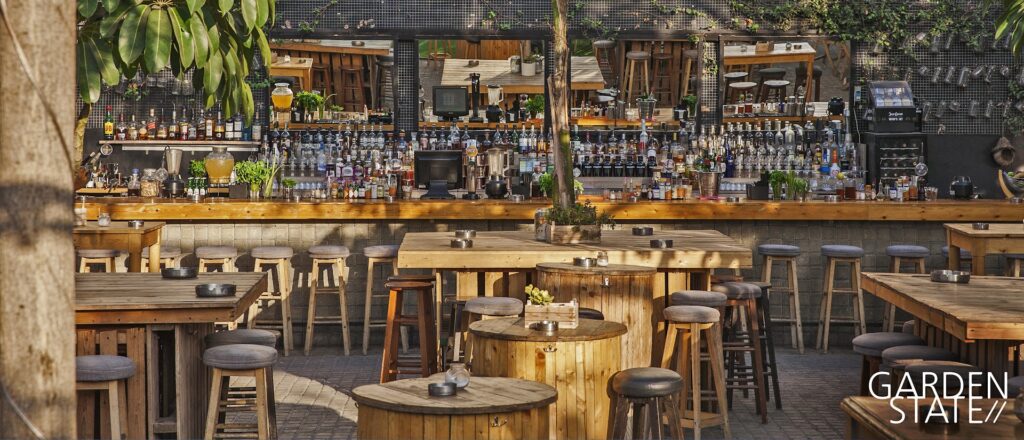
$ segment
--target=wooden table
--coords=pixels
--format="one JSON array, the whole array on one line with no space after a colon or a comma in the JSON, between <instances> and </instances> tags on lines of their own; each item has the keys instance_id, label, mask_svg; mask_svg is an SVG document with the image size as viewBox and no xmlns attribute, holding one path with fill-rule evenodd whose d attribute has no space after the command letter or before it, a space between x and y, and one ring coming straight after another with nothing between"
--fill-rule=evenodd
<instances>
[{"instance_id":1,"label":"wooden table","mask_svg":"<svg viewBox=\"0 0 1024 440\"><path fill-rule=\"evenodd\" d=\"M363 385L352 390L352 397L358 404L358 437L363 440L416 439L430 440L453 439L546 439L548 432L549 405L556 400L556 390L548 385L527 380L493 377L473 377L467 387L458 391L457 396L433 397L428 395L427 384L443 380L438 374L429 378L406 379L376 385Z\"/></svg>"},{"instance_id":2,"label":"wooden table","mask_svg":"<svg viewBox=\"0 0 1024 440\"><path fill-rule=\"evenodd\" d=\"M317 42L293 41L287 41L269 44L272 50L288 50L362 55L379 56L383 56L391 54L393 45L393 40L356 40L346 39L344 40L321 40Z\"/></svg>"},{"instance_id":3,"label":"wooden table","mask_svg":"<svg viewBox=\"0 0 1024 440\"><path fill-rule=\"evenodd\" d=\"M160 246L162 229L165 222L146 221L142 227L138 228L129 227L127 221L113 221L110 226L102 227L95 222L89 222L84 226L78 226L73 229L73 241L76 249L112 249L128 252L128 271L133 272L141 272L142 248L149 247L149 264L148 268L150 272L160 272Z\"/></svg>"},{"instance_id":4,"label":"wooden table","mask_svg":"<svg viewBox=\"0 0 1024 440\"><path fill-rule=\"evenodd\" d=\"M441 81L441 86L470 86L470 73L479 73L481 93L486 93L488 85L500 85L505 95L518 94L542 94L544 90L544 76L542 71L533 76L524 76L510 71L509 60L473 60L477 65L469 66L470 59L447 59L444 63ZM579 56L573 56L571 60L571 90L597 90L605 88L604 80L595 57Z\"/></svg>"},{"instance_id":5,"label":"wooden table","mask_svg":"<svg viewBox=\"0 0 1024 440\"><path fill-rule=\"evenodd\" d=\"M309 91L312 87L312 76L313 58L307 58L291 57L290 62L285 63L283 57L279 57L277 61L272 63L270 67L270 75L274 76L295 77L299 79L300 90Z\"/></svg>"},{"instance_id":6,"label":"wooden table","mask_svg":"<svg viewBox=\"0 0 1024 440\"><path fill-rule=\"evenodd\" d=\"M964 400L959 401L958 417L960 421L958 432L950 435L931 433L921 429L913 417L915 405L913 400L899 400L895 403L907 417L901 424L890 423L894 420L902 418L898 412L889 406L889 401L866 396L845 397L840 406L848 417L846 437L849 440L874 439L897 440L940 440L969 439L1004 439L1021 438L1021 423L1014 415L1015 402L1011 399L980 399L973 402L973 407L981 410L973 414L974 420L984 420L993 406L1005 404L996 422L989 421L973 424L969 423L968 407Z\"/></svg>"},{"instance_id":7,"label":"wooden table","mask_svg":"<svg viewBox=\"0 0 1024 440\"><path fill-rule=\"evenodd\" d=\"M959 270L960 264L960 248L972 252L972 274L977 275L985 275L985 256L990 253L1002 254L1011 253L1024 253L1024 223L991 223L988 230L975 230L971 223L951 223L944 224L947 234L947 242L949 246L948 267L954 270Z\"/></svg>"},{"instance_id":8,"label":"wooden table","mask_svg":"<svg viewBox=\"0 0 1024 440\"><path fill-rule=\"evenodd\" d=\"M76 309L77 355L122 353L136 362L137 373L126 382L128 417L126 431L128 439L155 438L157 434L176 433L177 438L202 438L209 392L209 374L201 359L203 338L212 331L214 322L229 322L239 318L267 287L266 273L205 273L193 280L166 280L156 273L76 273L75 305ZM237 285L237 296L224 298L199 298L195 296L194 286L203 283L232 283ZM92 399L79 398L79 425L86 432L92 432Z\"/></svg>"},{"instance_id":9,"label":"wooden table","mask_svg":"<svg viewBox=\"0 0 1024 440\"><path fill-rule=\"evenodd\" d=\"M625 326L616 322L581 319L576 329L559 329L554 335L524 327L524 319L511 317L480 320L471 324L469 330L473 340L473 375L519 378L542 382L557 388L559 398L552 406L551 438L564 439L604 439L610 436L611 399L608 392L609 380L620 368L620 339L627 331Z\"/></svg>"},{"instance_id":10,"label":"wooden table","mask_svg":"<svg viewBox=\"0 0 1024 440\"><path fill-rule=\"evenodd\" d=\"M813 95L810 91L813 78L813 69L817 50L808 42L790 42L794 45L800 44L802 48L786 50L786 43L775 43L770 51L762 53L756 53L754 45L725 45L723 51L723 65L726 67L744 65L756 65L760 64L769 65L799 62L805 63L806 69L806 87L805 100L809 101Z\"/></svg>"},{"instance_id":11,"label":"wooden table","mask_svg":"<svg viewBox=\"0 0 1024 440\"><path fill-rule=\"evenodd\" d=\"M1024 339L1024 294L1024 279L1018 278L972 276L969 284L964 285L930 282L930 275L877 273L862 273L861 280L862 289L912 314L918 319L914 331L930 345L946 348L960 354L961 360L993 373L1006 372L1014 375L1009 349Z\"/></svg>"}]
</instances>

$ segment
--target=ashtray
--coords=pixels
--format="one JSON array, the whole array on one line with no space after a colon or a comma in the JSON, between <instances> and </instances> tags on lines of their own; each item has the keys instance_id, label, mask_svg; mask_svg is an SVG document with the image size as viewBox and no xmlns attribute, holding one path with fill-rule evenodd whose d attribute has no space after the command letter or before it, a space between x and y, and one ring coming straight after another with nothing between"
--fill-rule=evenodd
<instances>
[{"instance_id":1,"label":"ashtray","mask_svg":"<svg viewBox=\"0 0 1024 440\"><path fill-rule=\"evenodd\" d=\"M588 268L592 267L596 265L596 259L588 257L574 257L573 261L573 265L580 267Z\"/></svg>"},{"instance_id":2,"label":"ashtray","mask_svg":"<svg viewBox=\"0 0 1024 440\"><path fill-rule=\"evenodd\" d=\"M510 201L518 203L519 202L523 202L524 200L524 196L520 194L514 194L510 196Z\"/></svg>"},{"instance_id":3,"label":"ashtray","mask_svg":"<svg viewBox=\"0 0 1024 440\"><path fill-rule=\"evenodd\" d=\"M840 200L838 195L827 195L823 197L823 200L828 203L838 203Z\"/></svg>"},{"instance_id":4,"label":"ashtray","mask_svg":"<svg viewBox=\"0 0 1024 440\"><path fill-rule=\"evenodd\" d=\"M652 236L654 231L652 227L632 227L632 234L635 236Z\"/></svg>"},{"instance_id":5,"label":"ashtray","mask_svg":"<svg viewBox=\"0 0 1024 440\"><path fill-rule=\"evenodd\" d=\"M428 395L433 396L439 397L454 396L457 392L457 388L455 383L451 382L439 382L437 383L432 383L428 384Z\"/></svg>"},{"instance_id":6,"label":"ashtray","mask_svg":"<svg viewBox=\"0 0 1024 440\"><path fill-rule=\"evenodd\" d=\"M132 220L128 221L128 226L134 228L140 228L144 226L144 221L138 220Z\"/></svg>"},{"instance_id":7,"label":"ashtray","mask_svg":"<svg viewBox=\"0 0 1024 440\"><path fill-rule=\"evenodd\" d=\"M936 270L931 272L931 282L948 283L965 284L969 283L970 277L970 273L965 271L943 270Z\"/></svg>"},{"instance_id":8,"label":"ashtray","mask_svg":"<svg viewBox=\"0 0 1024 440\"><path fill-rule=\"evenodd\" d=\"M476 230L455 230L455 237L461 239L471 239L476 237Z\"/></svg>"},{"instance_id":9,"label":"ashtray","mask_svg":"<svg viewBox=\"0 0 1024 440\"><path fill-rule=\"evenodd\" d=\"M987 223L977 222L972 224L972 228L975 230L989 230L989 224Z\"/></svg>"},{"instance_id":10,"label":"ashtray","mask_svg":"<svg viewBox=\"0 0 1024 440\"><path fill-rule=\"evenodd\" d=\"M161 272L162 277L166 279L189 279L196 278L198 273L197 268L187 267L172 267L162 269Z\"/></svg>"},{"instance_id":11,"label":"ashtray","mask_svg":"<svg viewBox=\"0 0 1024 440\"><path fill-rule=\"evenodd\" d=\"M533 324L533 329L547 333L554 333L558 330L559 326L558 321L552 321L544 320Z\"/></svg>"},{"instance_id":12,"label":"ashtray","mask_svg":"<svg viewBox=\"0 0 1024 440\"><path fill-rule=\"evenodd\" d=\"M461 238L451 239L450 246L451 248L462 249L472 248L474 242L470 239Z\"/></svg>"},{"instance_id":13,"label":"ashtray","mask_svg":"<svg viewBox=\"0 0 1024 440\"><path fill-rule=\"evenodd\" d=\"M365 46L365 41L357 40L352 40L351 43L352 46L357 47L361 47Z\"/></svg>"},{"instance_id":14,"label":"ashtray","mask_svg":"<svg viewBox=\"0 0 1024 440\"><path fill-rule=\"evenodd\" d=\"M660 249L672 248L674 243L672 239L652 239L650 243L651 248Z\"/></svg>"},{"instance_id":15,"label":"ashtray","mask_svg":"<svg viewBox=\"0 0 1024 440\"><path fill-rule=\"evenodd\" d=\"M918 425L921 430L931 434L948 435L957 433L959 430L958 416L955 407L944 405L932 412L932 405L919 405L917 409L917 415Z\"/></svg>"},{"instance_id":16,"label":"ashtray","mask_svg":"<svg viewBox=\"0 0 1024 440\"><path fill-rule=\"evenodd\" d=\"M1011 204L1019 204L1024 203L1024 198L1020 197L1014 197L1010 199L1009 200Z\"/></svg>"},{"instance_id":17,"label":"ashtray","mask_svg":"<svg viewBox=\"0 0 1024 440\"><path fill-rule=\"evenodd\" d=\"M196 296L206 298L235 296L236 286L232 284L208 283L206 284L200 284L195 286Z\"/></svg>"}]
</instances>

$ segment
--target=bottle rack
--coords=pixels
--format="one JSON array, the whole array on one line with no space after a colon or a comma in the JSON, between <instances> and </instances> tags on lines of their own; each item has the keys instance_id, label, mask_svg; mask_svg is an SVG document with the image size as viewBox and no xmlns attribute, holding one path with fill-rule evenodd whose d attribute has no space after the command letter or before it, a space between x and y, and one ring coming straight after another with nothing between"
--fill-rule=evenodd
<instances>
[{"instance_id":1,"label":"bottle rack","mask_svg":"<svg viewBox=\"0 0 1024 440\"><path fill-rule=\"evenodd\" d=\"M212 146L227 146L227 152L254 152L259 150L259 142L253 141L198 140L179 141L171 140L101 140L98 145L103 145L120 146L123 151L162 151L167 147L179 149L188 152L207 152L212 151Z\"/></svg>"}]
</instances>

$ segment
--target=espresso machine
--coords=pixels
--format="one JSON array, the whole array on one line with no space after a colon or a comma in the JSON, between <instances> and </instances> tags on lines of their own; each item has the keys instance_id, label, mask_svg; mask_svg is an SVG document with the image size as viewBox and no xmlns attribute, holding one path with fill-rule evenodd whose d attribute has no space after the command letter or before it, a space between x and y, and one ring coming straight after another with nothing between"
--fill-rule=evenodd
<instances>
[{"instance_id":1,"label":"espresso machine","mask_svg":"<svg viewBox=\"0 0 1024 440\"><path fill-rule=\"evenodd\" d=\"M504 100L503 88L499 85L489 85L487 87L488 100L489 104L485 112L487 122L492 123L499 123L503 113L500 106Z\"/></svg>"},{"instance_id":2,"label":"espresso machine","mask_svg":"<svg viewBox=\"0 0 1024 440\"><path fill-rule=\"evenodd\" d=\"M504 198L508 195L509 187L508 174L512 169L509 151L503 148L497 147L493 147L485 151L487 163L488 180L485 186L485 192L489 198Z\"/></svg>"},{"instance_id":3,"label":"espresso machine","mask_svg":"<svg viewBox=\"0 0 1024 440\"><path fill-rule=\"evenodd\" d=\"M185 183L180 174L180 168L182 157L182 150L168 147L164 152L164 159L168 176L163 183L165 195L170 198L174 198L183 197L185 193Z\"/></svg>"},{"instance_id":4,"label":"espresso machine","mask_svg":"<svg viewBox=\"0 0 1024 440\"><path fill-rule=\"evenodd\" d=\"M461 197L466 200L477 200L481 198L477 192L480 186L480 175L482 170L478 162L478 151L476 146L472 144L465 149L465 165L466 169L465 176L466 181L465 188L467 192Z\"/></svg>"}]
</instances>

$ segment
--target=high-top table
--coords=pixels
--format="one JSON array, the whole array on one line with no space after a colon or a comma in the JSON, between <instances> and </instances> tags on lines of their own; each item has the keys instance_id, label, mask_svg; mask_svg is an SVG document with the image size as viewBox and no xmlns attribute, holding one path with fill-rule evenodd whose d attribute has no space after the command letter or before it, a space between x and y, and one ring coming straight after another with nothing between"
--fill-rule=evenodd
<instances>
[{"instance_id":1,"label":"high-top table","mask_svg":"<svg viewBox=\"0 0 1024 440\"><path fill-rule=\"evenodd\" d=\"M214 322L229 322L238 319L267 287L267 275L263 273L202 273L196 279L180 280L165 280L157 273L76 273L75 308L77 341L76 355L123 353L136 363L137 373L127 380L126 388L128 417L125 431L129 439L154 438L159 434L176 434L178 439L202 438L210 383L209 373L202 361L203 338L212 331ZM197 298L193 286L204 283L229 283L237 285L236 296L220 298ZM79 403L79 425L86 432L92 433L93 399L80 398Z\"/></svg>"},{"instance_id":2,"label":"high-top table","mask_svg":"<svg viewBox=\"0 0 1024 440\"><path fill-rule=\"evenodd\" d=\"M987 254L992 253L1006 254L1011 253L1024 253L1024 223L989 223L989 229L974 229L972 223L949 223L944 225L947 233L947 242L949 246L948 267L953 270L959 270L960 264L960 248L970 251L972 255L972 274L977 275L985 275L985 258Z\"/></svg>"},{"instance_id":3,"label":"high-top table","mask_svg":"<svg viewBox=\"0 0 1024 440\"><path fill-rule=\"evenodd\" d=\"M861 289L916 316L915 332L930 345L945 348L960 355L960 360L994 373L1007 372L1015 376L1008 351L1024 339L1024 278L972 276L969 284L952 284L931 282L930 275L878 273L863 273L861 277Z\"/></svg>"},{"instance_id":4,"label":"high-top table","mask_svg":"<svg viewBox=\"0 0 1024 440\"><path fill-rule=\"evenodd\" d=\"M475 73L480 74L480 85L481 93L486 93L489 85L501 86L504 93L508 96L515 94L544 94L544 77L543 72L539 72L535 75L529 76L511 72L509 61L505 60L473 60L472 66L469 59L460 59L450 58L445 60L441 78L441 86L471 86L470 74ZM571 88L575 91L592 91L605 88L605 82L595 57L591 56L572 56L571 61Z\"/></svg>"},{"instance_id":5,"label":"high-top table","mask_svg":"<svg viewBox=\"0 0 1024 440\"><path fill-rule=\"evenodd\" d=\"M97 222L90 221L84 226L76 226L73 230L73 241L76 249L110 249L128 252L128 271L133 272L141 272L142 248L148 247L150 252L148 264L149 272L159 272L160 266L160 245L162 229L165 223L156 221L146 221L142 227L136 228L130 227L126 221L117 221L111 222L110 226L99 226Z\"/></svg>"}]
</instances>

